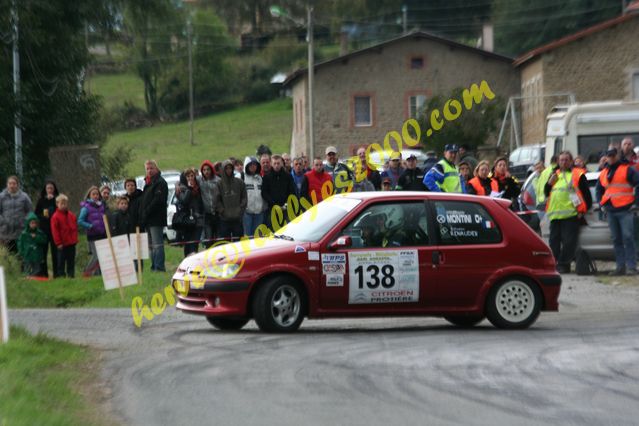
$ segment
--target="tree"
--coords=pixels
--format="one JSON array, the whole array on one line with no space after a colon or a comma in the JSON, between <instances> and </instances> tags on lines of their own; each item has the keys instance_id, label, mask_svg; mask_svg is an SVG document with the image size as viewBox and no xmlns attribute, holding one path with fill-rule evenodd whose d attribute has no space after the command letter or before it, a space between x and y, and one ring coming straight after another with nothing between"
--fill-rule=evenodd
<instances>
[{"instance_id":1,"label":"tree","mask_svg":"<svg viewBox=\"0 0 639 426\"><path fill-rule=\"evenodd\" d=\"M0 175L15 174L13 125L15 112L19 109L22 123L24 181L28 189L38 188L49 171L48 148L65 145L103 143L105 136L99 120L100 105L98 99L83 92L81 88L82 75L89 59L84 40L85 23L90 19L89 9L93 0L82 2L71 2L64 0L34 0L27 2L16 1L20 24L19 48L21 61L21 94L19 99L14 99L12 77L12 59L10 23L10 2L0 2L0 35L4 43L0 44L0 152Z\"/></svg>"},{"instance_id":2,"label":"tree","mask_svg":"<svg viewBox=\"0 0 639 426\"><path fill-rule=\"evenodd\" d=\"M425 149L441 152L446 144L465 144L473 149L485 143L496 131L505 110L505 102L498 97L490 100L484 98L480 105L475 105L470 109L463 108L460 116L453 121L445 122L441 130L435 132L429 137L425 137L426 129L431 129L431 114L436 108L444 116L446 102L450 99L458 100L463 104L463 88L456 88L448 95L437 95L429 100L425 114L418 120L422 131L423 142Z\"/></svg>"},{"instance_id":3,"label":"tree","mask_svg":"<svg viewBox=\"0 0 639 426\"><path fill-rule=\"evenodd\" d=\"M234 72L227 59L234 52L234 43L228 35L225 25L211 9L201 7L192 14L192 48L194 88L196 107L201 110L213 109L217 105L225 102L225 98L233 88ZM181 34L177 43L181 46L172 65L160 82L161 95L160 100L160 105L163 111L174 114L186 112L188 106L188 92L189 86L188 63L188 56L184 54L187 50L187 39L186 34Z\"/></svg>"},{"instance_id":4,"label":"tree","mask_svg":"<svg viewBox=\"0 0 639 426\"><path fill-rule=\"evenodd\" d=\"M621 8L619 0L571 0L560 2L553 0L539 0L533 3L525 0L494 0L493 11L493 19L495 30L495 46L497 51L514 56L522 53L615 16L621 14Z\"/></svg>"},{"instance_id":5,"label":"tree","mask_svg":"<svg viewBox=\"0 0 639 426\"><path fill-rule=\"evenodd\" d=\"M133 38L133 54L131 59L134 64L134 68L144 83L144 95L147 112L151 117L158 117L159 113L158 102L158 82L166 65L171 59L172 36L183 32L184 15L179 9L175 8L170 0L127 0L124 8L125 14L124 25Z\"/></svg>"}]
</instances>

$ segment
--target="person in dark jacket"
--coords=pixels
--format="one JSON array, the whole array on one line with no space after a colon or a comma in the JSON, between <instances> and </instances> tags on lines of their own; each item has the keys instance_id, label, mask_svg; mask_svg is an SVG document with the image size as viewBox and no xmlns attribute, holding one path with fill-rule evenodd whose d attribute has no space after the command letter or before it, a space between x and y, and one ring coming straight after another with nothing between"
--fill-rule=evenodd
<instances>
[{"instance_id":1,"label":"person in dark jacket","mask_svg":"<svg viewBox=\"0 0 639 426\"><path fill-rule=\"evenodd\" d=\"M163 242L163 229L167 223L167 211L168 185L162 176L157 164L154 160L147 160L145 164L146 178L140 208L140 221L145 227L148 234L149 248L151 255L151 271L165 272L165 256Z\"/></svg>"},{"instance_id":2,"label":"person in dark jacket","mask_svg":"<svg viewBox=\"0 0 639 426\"><path fill-rule=\"evenodd\" d=\"M112 236L127 235L135 232L135 226L131 219L129 204L129 198L126 196L117 197L116 205L117 209L112 214L110 218L110 227Z\"/></svg>"},{"instance_id":3,"label":"person in dark jacket","mask_svg":"<svg viewBox=\"0 0 639 426\"><path fill-rule=\"evenodd\" d=\"M38 218L40 228L47 236L49 244L44 247L44 255L42 265L40 269L41 276L48 277L47 254L49 247L51 250L51 256L53 275L54 279L59 275L57 267L57 248L54 243L51 232L50 221L56 209L56 198L59 194L56 184L49 180L45 184L36 205L35 212Z\"/></svg>"},{"instance_id":4,"label":"person in dark jacket","mask_svg":"<svg viewBox=\"0 0 639 426\"><path fill-rule=\"evenodd\" d=\"M18 247L18 252L22 260L22 268L24 273L28 276L41 276L41 269L43 260L46 260L44 248L48 245L48 239L45 233L39 227L38 219L35 213L30 212L25 219L24 229L20 235L17 243Z\"/></svg>"},{"instance_id":5,"label":"person in dark jacket","mask_svg":"<svg viewBox=\"0 0 639 426\"><path fill-rule=\"evenodd\" d=\"M219 184L218 199L216 204L216 208L220 219L219 226L219 238L239 238L243 236L243 216L247 206L247 194L244 182L240 179L234 176L234 167L230 160L225 160L222 164L222 175Z\"/></svg>"},{"instance_id":6,"label":"person in dark jacket","mask_svg":"<svg viewBox=\"0 0 639 426\"><path fill-rule=\"evenodd\" d=\"M185 211L195 218L195 225L187 228L181 229L179 233L179 241L185 242L184 247L184 257L196 252L197 250L204 225L204 207L201 190L196 178L196 170L192 168L188 168L180 175L180 182L176 189L176 195L178 202L177 211Z\"/></svg>"},{"instance_id":7,"label":"person in dark jacket","mask_svg":"<svg viewBox=\"0 0 639 426\"><path fill-rule=\"evenodd\" d=\"M274 155L271 159L272 170L263 177L262 190L262 197L267 204L266 217L265 224L273 231L272 216L272 210L275 205L280 206L283 212L286 212L288 197L296 194L296 188L292 176L284 170L282 157L278 155ZM286 213L284 216L284 222L286 222Z\"/></svg>"},{"instance_id":8,"label":"person in dark jacket","mask_svg":"<svg viewBox=\"0 0 639 426\"><path fill-rule=\"evenodd\" d=\"M103 217L106 213L106 209L100 197L98 186L93 186L89 188L85 197L85 201L81 202L81 209L78 218L78 226L84 229L86 232L91 254L89 261L83 272L84 276L100 275L99 262L95 245L95 241L106 238L106 231Z\"/></svg>"},{"instance_id":9,"label":"person in dark jacket","mask_svg":"<svg viewBox=\"0 0 639 426\"><path fill-rule=\"evenodd\" d=\"M394 190L415 191L425 191L426 189L423 183L424 174L421 169L417 167L417 157L412 153L406 160L407 167L400 177Z\"/></svg>"},{"instance_id":10,"label":"person in dark jacket","mask_svg":"<svg viewBox=\"0 0 639 426\"><path fill-rule=\"evenodd\" d=\"M144 228L141 222L140 217L140 210L143 192L137 186L136 180L132 178L125 179L125 185L126 195L129 201L128 210L128 214L135 233L135 226L140 227L140 232L144 232Z\"/></svg>"},{"instance_id":11,"label":"person in dark jacket","mask_svg":"<svg viewBox=\"0 0 639 426\"><path fill-rule=\"evenodd\" d=\"M514 177L510 175L508 168L508 161L506 157L498 157L494 163L492 171L492 177L498 184L499 193L501 193L500 198L511 200L511 209L516 210L518 205L517 198L520 193L520 185Z\"/></svg>"}]
</instances>

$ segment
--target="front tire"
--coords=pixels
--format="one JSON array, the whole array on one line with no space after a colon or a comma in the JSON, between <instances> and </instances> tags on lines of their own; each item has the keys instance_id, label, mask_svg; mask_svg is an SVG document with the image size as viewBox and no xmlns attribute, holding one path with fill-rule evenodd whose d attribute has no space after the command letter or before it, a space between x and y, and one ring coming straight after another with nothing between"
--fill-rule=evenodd
<instances>
[{"instance_id":1,"label":"front tire","mask_svg":"<svg viewBox=\"0 0 639 426\"><path fill-rule=\"evenodd\" d=\"M249 321L249 319L236 319L213 317L206 317L207 321L214 327L219 330L239 330L246 325Z\"/></svg>"},{"instance_id":2,"label":"front tire","mask_svg":"<svg viewBox=\"0 0 639 426\"><path fill-rule=\"evenodd\" d=\"M262 284L257 290L252 305L254 318L258 326L262 331L269 332L292 332L298 329L303 321L306 308L306 303L305 296L300 285L293 278L286 276L278 276Z\"/></svg>"},{"instance_id":3,"label":"front tire","mask_svg":"<svg viewBox=\"0 0 639 426\"><path fill-rule=\"evenodd\" d=\"M496 327L504 329L524 329L530 327L537 319L541 310L542 296L538 286L522 278L512 278L498 284L491 289L486 302L486 315L490 322Z\"/></svg>"}]
</instances>

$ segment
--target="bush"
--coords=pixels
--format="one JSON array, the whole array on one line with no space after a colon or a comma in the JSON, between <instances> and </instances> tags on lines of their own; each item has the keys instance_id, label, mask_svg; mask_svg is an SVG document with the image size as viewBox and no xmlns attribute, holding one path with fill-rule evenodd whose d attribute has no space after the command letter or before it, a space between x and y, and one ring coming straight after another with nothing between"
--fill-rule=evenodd
<instances>
[{"instance_id":1,"label":"bush","mask_svg":"<svg viewBox=\"0 0 639 426\"><path fill-rule=\"evenodd\" d=\"M4 269L5 273L5 277L14 276L18 276L21 272L21 262L19 258L8 251L6 247L0 245L0 264Z\"/></svg>"}]
</instances>

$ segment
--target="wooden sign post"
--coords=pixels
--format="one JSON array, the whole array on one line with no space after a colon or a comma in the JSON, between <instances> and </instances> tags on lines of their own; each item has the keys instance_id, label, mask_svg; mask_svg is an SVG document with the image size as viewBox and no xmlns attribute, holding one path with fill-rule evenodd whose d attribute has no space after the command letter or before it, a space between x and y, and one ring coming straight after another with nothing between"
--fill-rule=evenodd
<instances>
[{"instance_id":1,"label":"wooden sign post","mask_svg":"<svg viewBox=\"0 0 639 426\"><path fill-rule=\"evenodd\" d=\"M138 284L142 286L142 271L141 258L142 254L141 253L142 251L140 245L141 247L140 227L136 225L136 254L137 264Z\"/></svg>"},{"instance_id":2,"label":"wooden sign post","mask_svg":"<svg viewBox=\"0 0 639 426\"><path fill-rule=\"evenodd\" d=\"M8 342L9 338L9 329L8 314L6 296L5 279L4 274L4 270L0 265L0 343L4 343Z\"/></svg>"}]
</instances>

